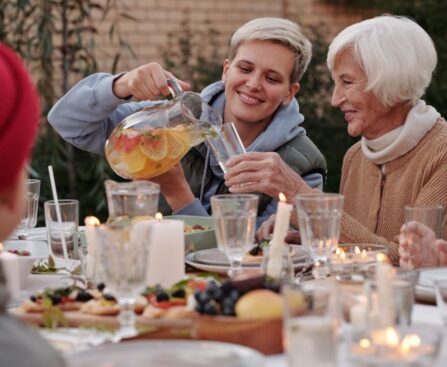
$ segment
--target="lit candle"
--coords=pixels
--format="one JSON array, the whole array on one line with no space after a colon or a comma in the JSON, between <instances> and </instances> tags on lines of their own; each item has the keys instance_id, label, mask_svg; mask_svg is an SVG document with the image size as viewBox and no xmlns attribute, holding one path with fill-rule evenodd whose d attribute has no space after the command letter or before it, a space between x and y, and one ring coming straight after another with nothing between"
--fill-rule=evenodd
<instances>
[{"instance_id":1,"label":"lit candle","mask_svg":"<svg viewBox=\"0 0 447 367\"><path fill-rule=\"evenodd\" d=\"M363 296L358 298L356 303L349 309L350 322L352 326L362 328L360 327L365 327L367 324L367 316L368 314L367 301L366 297Z\"/></svg>"},{"instance_id":2,"label":"lit candle","mask_svg":"<svg viewBox=\"0 0 447 367\"><path fill-rule=\"evenodd\" d=\"M293 205L287 203L285 195L281 193L279 195L279 203L278 203L272 239L270 243L267 267L267 276L274 278L279 278L281 273L282 263L282 253L284 246L285 240L289 227L290 217L293 207Z\"/></svg>"},{"instance_id":3,"label":"lit candle","mask_svg":"<svg viewBox=\"0 0 447 367\"><path fill-rule=\"evenodd\" d=\"M380 326L385 327L395 324L395 308L393 300L392 280L390 276L392 270L391 265L386 262L386 256L383 254L378 254L377 257L376 278L376 282L378 299L378 303L380 319Z\"/></svg>"},{"instance_id":4,"label":"lit candle","mask_svg":"<svg viewBox=\"0 0 447 367\"><path fill-rule=\"evenodd\" d=\"M98 248L97 242L96 227L100 225L99 221L96 217L92 216L87 216L84 221L85 225L85 233L87 245L86 270L86 278L96 280L98 263Z\"/></svg>"},{"instance_id":5,"label":"lit candle","mask_svg":"<svg viewBox=\"0 0 447 367\"><path fill-rule=\"evenodd\" d=\"M184 222L179 220L167 220L163 218L161 213L156 213L156 220L151 221L150 237L149 242L150 249L149 254L148 285L154 285L159 284L164 287L169 287L185 277L185 271L184 258L185 254L184 233Z\"/></svg>"}]
</instances>

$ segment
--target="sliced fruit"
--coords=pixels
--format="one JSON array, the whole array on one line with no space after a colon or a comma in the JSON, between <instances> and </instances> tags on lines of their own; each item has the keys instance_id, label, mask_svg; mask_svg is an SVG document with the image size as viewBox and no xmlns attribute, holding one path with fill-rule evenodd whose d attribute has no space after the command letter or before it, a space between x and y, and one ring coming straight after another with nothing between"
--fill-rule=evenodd
<instances>
[{"instance_id":1,"label":"sliced fruit","mask_svg":"<svg viewBox=\"0 0 447 367\"><path fill-rule=\"evenodd\" d=\"M127 165L127 169L131 175L132 175L140 171L145 167L147 160L145 155L141 153L140 149L135 149L129 153L123 153L122 156L122 161Z\"/></svg>"},{"instance_id":2,"label":"sliced fruit","mask_svg":"<svg viewBox=\"0 0 447 367\"><path fill-rule=\"evenodd\" d=\"M168 145L166 135L160 132L152 131L154 132L145 133L141 139L140 146L141 151L150 159L154 161L159 161L166 157L168 150Z\"/></svg>"},{"instance_id":3,"label":"sliced fruit","mask_svg":"<svg viewBox=\"0 0 447 367\"><path fill-rule=\"evenodd\" d=\"M113 150L119 150L124 152L129 153L139 145L141 138L141 136L139 132L135 130L130 129L128 130L122 130L118 131L115 135L111 137L109 144L113 147Z\"/></svg>"},{"instance_id":4,"label":"sliced fruit","mask_svg":"<svg viewBox=\"0 0 447 367\"><path fill-rule=\"evenodd\" d=\"M173 159L177 159L183 155L188 148L188 147L184 142L182 138L181 133L171 132L167 132L165 136L166 136L168 149L167 152L167 157Z\"/></svg>"}]
</instances>

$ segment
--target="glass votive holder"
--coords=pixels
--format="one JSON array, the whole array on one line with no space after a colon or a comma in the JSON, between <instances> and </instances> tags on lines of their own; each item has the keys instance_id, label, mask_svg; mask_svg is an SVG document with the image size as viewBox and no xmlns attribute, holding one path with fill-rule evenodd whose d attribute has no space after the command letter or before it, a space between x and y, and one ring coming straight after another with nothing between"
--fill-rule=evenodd
<instances>
[{"instance_id":1,"label":"glass votive holder","mask_svg":"<svg viewBox=\"0 0 447 367\"><path fill-rule=\"evenodd\" d=\"M378 253L387 254L387 249L384 245L366 244L341 244L331 256L330 259L330 266L331 274L335 276L338 281L363 282L367 277L367 273L376 265L376 257Z\"/></svg>"},{"instance_id":2,"label":"glass votive holder","mask_svg":"<svg viewBox=\"0 0 447 367\"><path fill-rule=\"evenodd\" d=\"M345 340L345 346L341 350L340 357L345 360L342 365L346 366L373 367L424 367L433 366L439 352L443 334L439 328L425 326L423 327L400 328L372 329L351 329L350 334Z\"/></svg>"}]
</instances>

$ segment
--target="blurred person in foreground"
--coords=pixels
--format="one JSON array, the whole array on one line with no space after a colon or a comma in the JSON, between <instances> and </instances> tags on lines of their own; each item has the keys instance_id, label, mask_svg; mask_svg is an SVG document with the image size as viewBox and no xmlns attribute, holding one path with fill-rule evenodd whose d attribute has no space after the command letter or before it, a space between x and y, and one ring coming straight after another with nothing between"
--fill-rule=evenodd
<instances>
[{"instance_id":1,"label":"blurred person in foreground","mask_svg":"<svg viewBox=\"0 0 447 367\"><path fill-rule=\"evenodd\" d=\"M437 54L431 38L418 24L408 18L396 16L378 16L349 26L336 36L329 47L327 62L334 84L331 104L343 111L347 126L348 134L362 139L347 151L343 162L340 192L345 198L344 211L342 216L340 242L382 244L388 246L388 255L395 266L399 264L398 242L399 230L404 221L404 206L430 206L447 203L447 124L435 108L426 104L421 98L429 84L437 62ZM226 164L231 167L225 178L231 192L257 191L255 181L249 171L259 163L254 155L252 163L236 157ZM288 170L288 174L272 176L272 181L264 185L272 187L271 194L281 190L290 198L313 191L299 176ZM271 232L274 218L270 218L259 230L258 237L263 238ZM447 227L444 216L442 238L446 238Z\"/></svg>"},{"instance_id":2,"label":"blurred person in foreground","mask_svg":"<svg viewBox=\"0 0 447 367\"><path fill-rule=\"evenodd\" d=\"M0 241L5 240L13 231L21 218L25 203L26 164L29 158L38 127L40 112L38 95L31 80L20 59L8 48L0 42L0 79L1 83L0 94L1 105L0 112ZM0 261L0 366L24 366L55 367L64 365L62 357L44 340L32 330L8 315L6 308L9 298L5 282L5 278Z\"/></svg>"},{"instance_id":3,"label":"blurred person in foreground","mask_svg":"<svg viewBox=\"0 0 447 367\"><path fill-rule=\"evenodd\" d=\"M295 97L300 88L299 82L311 59L311 45L298 25L288 20L277 18L257 18L241 26L231 38L228 56L223 65L222 79L202 89L201 97L221 114L224 123L233 122L248 153L255 151L265 159L263 163L273 166L280 158L311 187L322 187L327 165L322 154L307 136L304 128L300 126L304 120ZM64 139L83 150L103 155L105 142L116 125L127 116L143 107L153 105L149 100L169 95L167 79L175 77L156 63L149 63L123 74L115 75L100 73L92 75L81 81L62 97L49 113L48 120ZM224 174L218 163L205 144L200 144L189 151L178 165L169 171L150 180L160 184L162 197L160 209L165 214L177 214L207 216L210 211L211 195L229 193L224 183ZM258 215L258 225L276 211L278 195L272 196L259 185L256 191L267 195L260 195ZM262 177L266 172L262 163L259 167L258 177ZM185 90L189 89L188 84L178 81ZM140 102L128 102L132 96Z\"/></svg>"},{"instance_id":4,"label":"blurred person in foreground","mask_svg":"<svg viewBox=\"0 0 447 367\"><path fill-rule=\"evenodd\" d=\"M434 231L425 225L416 221L413 221L401 227L401 234L399 238L399 244L400 266L406 269L415 269L427 267L447 266L447 241L441 239L437 239Z\"/></svg>"}]
</instances>

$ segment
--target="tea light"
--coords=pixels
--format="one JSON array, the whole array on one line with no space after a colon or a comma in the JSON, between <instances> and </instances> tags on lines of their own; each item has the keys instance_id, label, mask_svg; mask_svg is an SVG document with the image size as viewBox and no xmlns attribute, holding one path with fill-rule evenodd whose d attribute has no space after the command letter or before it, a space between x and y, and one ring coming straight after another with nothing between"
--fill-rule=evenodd
<instances>
[{"instance_id":1,"label":"tea light","mask_svg":"<svg viewBox=\"0 0 447 367\"><path fill-rule=\"evenodd\" d=\"M185 255L184 232L184 222L179 220L163 219L162 213L157 213L155 220L151 221L150 237L149 242L150 249L149 253L148 274L148 285L154 285L159 284L164 287L169 287L185 277L185 270L184 259Z\"/></svg>"},{"instance_id":2,"label":"tea light","mask_svg":"<svg viewBox=\"0 0 447 367\"><path fill-rule=\"evenodd\" d=\"M378 307L380 311L380 326L385 327L392 325L394 325L396 321L395 316L395 307L393 299L393 289L391 275L392 269L391 265L386 262L386 256L382 254L377 254L376 276L376 280L378 300Z\"/></svg>"},{"instance_id":3,"label":"tea light","mask_svg":"<svg viewBox=\"0 0 447 367\"><path fill-rule=\"evenodd\" d=\"M351 258L350 254L345 254L347 253L340 248L338 246L335 252L329 259L330 265L331 273L335 275L337 280L347 280L351 279L353 268L353 261Z\"/></svg>"},{"instance_id":4,"label":"tea light","mask_svg":"<svg viewBox=\"0 0 447 367\"><path fill-rule=\"evenodd\" d=\"M430 363L435 356L439 346L439 337L434 336L432 341L427 340L423 342L421 336L416 333L408 333L402 337L397 329L391 327L384 329L374 330L361 337L359 341L354 343L350 349L351 359L360 365L387 366L393 364L401 366L413 366L416 361L420 366L424 365L421 361L425 361L426 365L432 365Z\"/></svg>"},{"instance_id":5,"label":"tea light","mask_svg":"<svg viewBox=\"0 0 447 367\"><path fill-rule=\"evenodd\" d=\"M91 279L95 279L97 270L98 258L98 247L97 242L96 227L100 225L100 221L96 217L92 216L87 216L84 221L85 225L85 232L87 244L86 270L86 277Z\"/></svg>"},{"instance_id":6,"label":"tea light","mask_svg":"<svg viewBox=\"0 0 447 367\"><path fill-rule=\"evenodd\" d=\"M267 265L267 276L274 278L279 278L281 273L283 249L285 242L285 237L286 237L290 222L290 217L293 207L292 205L287 203L285 195L280 192L275 222L272 240L270 241L269 257Z\"/></svg>"}]
</instances>

